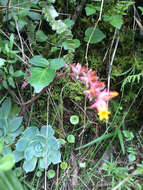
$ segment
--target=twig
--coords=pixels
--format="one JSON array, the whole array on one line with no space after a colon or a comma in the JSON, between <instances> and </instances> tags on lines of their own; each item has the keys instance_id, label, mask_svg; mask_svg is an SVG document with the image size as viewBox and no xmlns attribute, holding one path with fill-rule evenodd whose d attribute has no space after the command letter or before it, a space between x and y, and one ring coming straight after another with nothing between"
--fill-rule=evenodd
<instances>
[{"instance_id":1,"label":"twig","mask_svg":"<svg viewBox=\"0 0 143 190\"><path fill-rule=\"evenodd\" d=\"M81 0L80 4L77 6L74 14L72 17L72 21L73 19L75 23L77 19L82 11L84 6L86 2L86 0Z\"/></svg>"},{"instance_id":2,"label":"twig","mask_svg":"<svg viewBox=\"0 0 143 190\"><path fill-rule=\"evenodd\" d=\"M86 64L88 67L88 55L89 45L92 37L95 31L98 24L101 20L103 8L104 0L102 0L101 3L100 9L100 13L97 21L94 26L94 28L89 38L86 48L85 58L86 60Z\"/></svg>"},{"instance_id":3,"label":"twig","mask_svg":"<svg viewBox=\"0 0 143 190\"><path fill-rule=\"evenodd\" d=\"M17 21L15 17L14 18L16 26L16 28L19 38L21 46L21 51L23 58L24 61L26 61L26 57L25 56L23 43L19 30Z\"/></svg>"}]
</instances>

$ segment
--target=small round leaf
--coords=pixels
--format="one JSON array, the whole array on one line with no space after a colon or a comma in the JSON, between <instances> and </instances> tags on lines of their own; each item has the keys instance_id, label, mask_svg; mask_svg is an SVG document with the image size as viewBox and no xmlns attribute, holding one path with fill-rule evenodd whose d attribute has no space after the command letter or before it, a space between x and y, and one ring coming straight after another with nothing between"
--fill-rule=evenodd
<instances>
[{"instance_id":1,"label":"small round leaf","mask_svg":"<svg viewBox=\"0 0 143 190\"><path fill-rule=\"evenodd\" d=\"M68 135L67 140L69 143L75 143L75 137L72 135Z\"/></svg>"},{"instance_id":2,"label":"small round leaf","mask_svg":"<svg viewBox=\"0 0 143 190\"><path fill-rule=\"evenodd\" d=\"M49 169L47 175L48 179L51 179L55 177L55 171L51 169L50 171Z\"/></svg>"},{"instance_id":3,"label":"small round leaf","mask_svg":"<svg viewBox=\"0 0 143 190\"><path fill-rule=\"evenodd\" d=\"M60 164L60 168L64 170L67 169L68 165L67 162L63 162Z\"/></svg>"},{"instance_id":4,"label":"small round leaf","mask_svg":"<svg viewBox=\"0 0 143 190\"><path fill-rule=\"evenodd\" d=\"M75 115L72 115L70 118L70 120L71 124L75 125L79 123L79 117Z\"/></svg>"}]
</instances>

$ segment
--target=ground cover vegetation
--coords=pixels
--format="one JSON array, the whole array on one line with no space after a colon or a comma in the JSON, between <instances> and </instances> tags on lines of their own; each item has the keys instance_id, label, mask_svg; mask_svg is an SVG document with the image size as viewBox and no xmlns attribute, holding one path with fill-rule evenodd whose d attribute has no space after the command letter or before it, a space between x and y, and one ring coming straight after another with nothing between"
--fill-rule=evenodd
<instances>
[{"instance_id":1,"label":"ground cover vegetation","mask_svg":"<svg viewBox=\"0 0 143 190\"><path fill-rule=\"evenodd\" d=\"M112 190L143 190L143 95L143 53L143 21L143 1L123 0L28 0L0 0L0 116L0 190Z\"/></svg>"}]
</instances>

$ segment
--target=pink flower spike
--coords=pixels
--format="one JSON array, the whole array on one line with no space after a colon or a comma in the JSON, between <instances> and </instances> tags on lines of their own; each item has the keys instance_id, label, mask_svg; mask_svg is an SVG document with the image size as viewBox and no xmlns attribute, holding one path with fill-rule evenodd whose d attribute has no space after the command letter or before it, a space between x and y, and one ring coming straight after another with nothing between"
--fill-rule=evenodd
<instances>
[{"instance_id":1,"label":"pink flower spike","mask_svg":"<svg viewBox=\"0 0 143 190\"><path fill-rule=\"evenodd\" d=\"M98 99L102 99L103 101L107 101L113 98L119 94L115 91L109 91L109 93L106 89L100 93L98 97Z\"/></svg>"},{"instance_id":2,"label":"pink flower spike","mask_svg":"<svg viewBox=\"0 0 143 190\"><path fill-rule=\"evenodd\" d=\"M79 63L75 64L75 63L71 65L71 72L73 72L75 80L76 78L76 80L80 77L78 76L85 72L88 70L84 67L81 67L83 66Z\"/></svg>"}]
</instances>

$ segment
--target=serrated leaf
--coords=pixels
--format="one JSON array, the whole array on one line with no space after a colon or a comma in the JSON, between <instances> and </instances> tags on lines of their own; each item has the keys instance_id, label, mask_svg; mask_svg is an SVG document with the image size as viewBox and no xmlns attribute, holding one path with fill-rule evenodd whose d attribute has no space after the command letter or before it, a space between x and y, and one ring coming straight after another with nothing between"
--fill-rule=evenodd
<instances>
[{"instance_id":1,"label":"serrated leaf","mask_svg":"<svg viewBox=\"0 0 143 190\"><path fill-rule=\"evenodd\" d=\"M92 15L96 13L96 9L94 5L90 4L86 4L85 10L86 12L87 17L88 16Z\"/></svg>"},{"instance_id":2,"label":"serrated leaf","mask_svg":"<svg viewBox=\"0 0 143 190\"><path fill-rule=\"evenodd\" d=\"M57 70L63 67L64 67L65 63L64 59L62 58L57 58L49 60L50 64L50 67L49 68L53 70Z\"/></svg>"},{"instance_id":3,"label":"serrated leaf","mask_svg":"<svg viewBox=\"0 0 143 190\"><path fill-rule=\"evenodd\" d=\"M6 155L0 159L0 171L5 171L9 170L14 166L15 162L15 160L13 154L8 154Z\"/></svg>"},{"instance_id":4,"label":"serrated leaf","mask_svg":"<svg viewBox=\"0 0 143 190\"><path fill-rule=\"evenodd\" d=\"M104 16L104 21L108 21L111 25L118 29L120 29L123 23L123 20L122 15L114 15L110 16Z\"/></svg>"},{"instance_id":5,"label":"serrated leaf","mask_svg":"<svg viewBox=\"0 0 143 190\"><path fill-rule=\"evenodd\" d=\"M101 41L106 37L104 33L98 28L96 28L95 32L94 32L90 41L91 44L93 44L97 43ZM87 43L88 42L92 32L94 28L92 27L91 27L87 28L87 30L85 31L85 35L84 39Z\"/></svg>"},{"instance_id":6,"label":"serrated leaf","mask_svg":"<svg viewBox=\"0 0 143 190\"><path fill-rule=\"evenodd\" d=\"M27 173L33 171L35 169L37 161L37 158L34 157L30 160L25 160L23 166L23 167L26 172Z\"/></svg>"},{"instance_id":7,"label":"serrated leaf","mask_svg":"<svg viewBox=\"0 0 143 190\"><path fill-rule=\"evenodd\" d=\"M51 69L47 68L40 68L32 67L30 70L30 71L32 74L33 75L29 78L29 82L34 88L36 93L39 93L42 89L50 84L54 79L56 75L55 71Z\"/></svg>"},{"instance_id":8,"label":"serrated leaf","mask_svg":"<svg viewBox=\"0 0 143 190\"><path fill-rule=\"evenodd\" d=\"M32 65L42 67L48 67L49 65L49 64L48 60L47 60L41 56L35 56L29 60L29 63Z\"/></svg>"}]
</instances>

